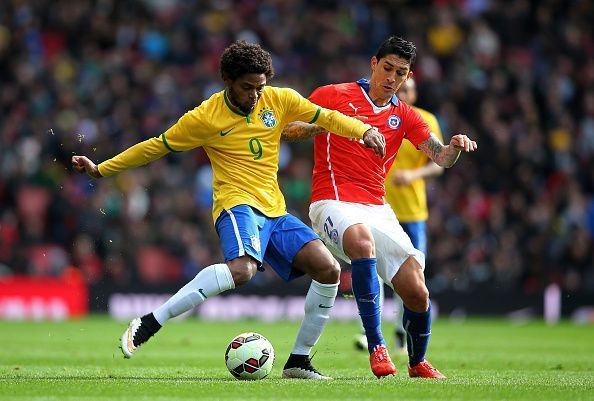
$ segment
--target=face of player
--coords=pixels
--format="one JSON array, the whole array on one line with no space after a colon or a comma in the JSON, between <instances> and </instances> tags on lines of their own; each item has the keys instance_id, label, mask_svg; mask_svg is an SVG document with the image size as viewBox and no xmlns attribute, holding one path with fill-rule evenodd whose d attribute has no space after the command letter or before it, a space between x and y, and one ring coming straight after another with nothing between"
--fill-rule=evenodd
<instances>
[{"instance_id":1,"label":"face of player","mask_svg":"<svg viewBox=\"0 0 594 401\"><path fill-rule=\"evenodd\" d=\"M245 74L233 81L226 79L225 82L227 89L228 97L232 104L241 110L244 114L250 114L254 109L259 99L266 84L266 76L263 74L252 74Z\"/></svg>"},{"instance_id":2,"label":"face of player","mask_svg":"<svg viewBox=\"0 0 594 401\"><path fill-rule=\"evenodd\" d=\"M387 104L400 87L405 81L411 73L410 67L410 63L406 60L394 54L390 54L378 60L374 55L371 60L371 68L370 89L369 94L372 100L377 104L381 106Z\"/></svg>"},{"instance_id":3,"label":"face of player","mask_svg":"<svg viewBox=\"0 0 594 401\"><path fill-rule=\"evenodd\" d=\"M415 82L413 78L408 78L400 87L397 93L398 98L410 105L415 105L417 98L417 93L416 86Z\"/></svg>"}]
</instances>

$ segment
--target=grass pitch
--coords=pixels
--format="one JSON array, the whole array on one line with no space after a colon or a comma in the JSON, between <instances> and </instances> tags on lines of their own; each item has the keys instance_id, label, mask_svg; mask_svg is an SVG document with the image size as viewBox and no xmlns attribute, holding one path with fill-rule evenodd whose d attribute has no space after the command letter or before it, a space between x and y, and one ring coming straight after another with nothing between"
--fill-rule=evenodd
<instances>
[{"instance_id":1,"label":"grass pitch","mask_svg":"<svg viewBox=\"0 0 594 401\"><path fill-rule=\"evenodd\" d=\"M462 322L436 321L434 326L428 359L449 378L441 381L408 378L405 359L392 353L399 371L396 377L376 380L369 369L367 354L353 349L352 338L358 327L356 323L331 322L318 345L313 365L336 379L329 382L318 382L281 379L282 368L296 335L298 324L293 322L267 323L251 321L221 323L201 322L194 319L170 323L154 338L142 347L132 360L124 360L117 348L118 340L127 323L112 321L105 317L92 317L84 320L65 322L0 322L0 400L341 400L584 400L594 400L594 327L565 323L555 326L533 323L520 325L501 320L469 320ZM273 343L276 353L275 367L268 378L255 382L237 381L227 372L224 362L224 350L235 335L245 331L259 331ZM393 328L385 324L384 333L391 333Z\"/></svg>"}]
</instances>

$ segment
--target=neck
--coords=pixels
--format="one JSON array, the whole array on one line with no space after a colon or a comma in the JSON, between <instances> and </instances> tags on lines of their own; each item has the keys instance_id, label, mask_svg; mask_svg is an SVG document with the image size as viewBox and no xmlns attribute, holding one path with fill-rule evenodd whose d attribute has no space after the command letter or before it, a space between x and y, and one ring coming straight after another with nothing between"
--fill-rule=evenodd
<instances>
[{"instance_id":1,"label":"neck","mask_svg":"<svg viewBox=\"0 0 594 401\"><path fill-rule=\"evenodd\" d=\"M368 94L369 98L372 100L375 105L382 107L388 104L393 96L390 96L386 98L385 95L381 94L377 94L375 90L374 91L374 86L370 81L370 88Z\"/></svg>"},{"instance_id":2,"label":"neck","mask_svg":"<svg viewBox=\"0 0 594 401\"><path fill-rule=\"evenodd\" d=\"M233 97L231 92L228 88L226 92L227 94L227 98L230 104L238 110L245 114L245 115L249 115L251 112L252 111L247 111L240 107Z\"/></svg>"}]
</instances>

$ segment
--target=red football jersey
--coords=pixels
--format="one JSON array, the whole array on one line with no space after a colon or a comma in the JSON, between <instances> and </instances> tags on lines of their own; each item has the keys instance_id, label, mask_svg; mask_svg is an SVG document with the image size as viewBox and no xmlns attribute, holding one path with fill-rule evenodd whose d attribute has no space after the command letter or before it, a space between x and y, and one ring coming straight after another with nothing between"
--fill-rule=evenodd
<instances>
[{"instance_id":1,"label":"red football jersey","mask_svg":"<svg viewBox=\"0 0 594 401\"><path fill-rule=\"evenodd\" d=\"M364 145L362 140L350 139L329 133L319 135L314 138L314 163L312 194L312 202L323 200L337 200L365 204L384 204L385 187L384 182L404 137L416 147L430 136L430 128L416 111L395 96L386 106L377 107L367 94L369 84L366 79L355 82L324 86L316 89L308 99L314 103L322 107L339 111L343 114L358 118L376 128L386 137L386 155L383 159Z\"/></svg>"}]
</instances>

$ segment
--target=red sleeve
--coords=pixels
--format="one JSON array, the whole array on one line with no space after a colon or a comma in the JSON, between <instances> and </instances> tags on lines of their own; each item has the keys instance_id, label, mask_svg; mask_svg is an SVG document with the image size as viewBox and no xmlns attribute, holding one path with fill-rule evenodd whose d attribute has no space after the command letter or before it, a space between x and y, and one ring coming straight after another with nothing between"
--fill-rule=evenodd
<instances>
[{"instance_id":1,"label":"red sleeve","mask_svg":"<svg viewBox=\"0 0 594 401\"><path fill-rule=\"evenodd\" d=\"M431 130L427 124L418 112L408 105L402 102L401 104L405 107L403 126L406 138L418 149L418 145L429 137L431 133Z\"/></svg>"},{"instance_id":2,"label":"red sleeve","mask_svg":"<svg viewBox=\"0 0 594 401\"><path fill-rule=\"evenodd\" d=\"M336 91L333 85L328 85L316 88L308 98L311 102L319 106L324 108L333 109L331 105L331 101L336 95Z\"/></svg>"}]
</instances>

